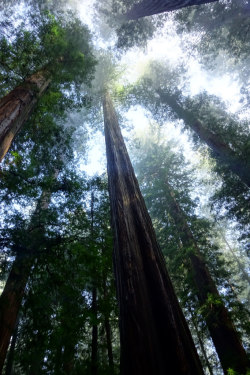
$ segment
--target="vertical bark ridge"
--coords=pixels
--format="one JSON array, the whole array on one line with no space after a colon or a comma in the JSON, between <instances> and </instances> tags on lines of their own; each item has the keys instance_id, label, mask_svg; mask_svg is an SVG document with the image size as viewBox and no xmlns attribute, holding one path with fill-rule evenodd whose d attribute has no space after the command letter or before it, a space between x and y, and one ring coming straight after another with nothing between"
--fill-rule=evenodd
<instances>
[{"instance_id":1,"label":"vertical bark ridge","mask_svg":"<svg viewBox=\"0 0 250 375\"><path fill-rule=\"evenodd\" d=\"M180 308L167 272L164 259L157 243L151 220L149 216L136 179L119 127L117 117L110 98L106 93L103 103L110 199L111 203L112 223L114 234L114 260L116 283L120 312L121 358L121 374L126 375L164 375L168 373L182 375L189 375L204 374L184 317Z\"/></svg>"}]
</instances>

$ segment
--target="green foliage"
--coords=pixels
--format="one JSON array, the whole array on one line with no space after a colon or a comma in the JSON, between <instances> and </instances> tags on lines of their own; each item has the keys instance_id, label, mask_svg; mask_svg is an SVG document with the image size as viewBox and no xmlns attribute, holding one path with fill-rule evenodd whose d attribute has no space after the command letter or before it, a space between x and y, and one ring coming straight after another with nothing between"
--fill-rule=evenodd
<instances>
[{"instance_id":1,"label":"green foliage","mask_svg":"<svg viewBox=\"0 0 250 375\"><path fill-rule=\"evenodd\" d=\"M148 70L136 85L128 87L125 91L125 96L128 104L132 105L139 104L149 111L152 116L158 123L162 125L168 121L175 121L185 129L190 137L195 150L205 154L205 158L211 157L210 165L213 171L218 174L220 179L216 181L214 197L211 200L214 208L221 217L226 216L232 220L237 220L239 228L242 232L242 239L247 244L249 241L249 189L230 169L228 165L211 149L206 146L200 139L196 133L190 129L190 123L201 122L204 129L208 130L231 148L246 166L250 164L249 131L249 121L244 120L240 120L238 116L228 113L223 102L216 97L205 92L193 97L189 97L182 94L179 88L184 86L183 81L184 72L182 67L177 67L174 71L170 69L168 65L154 62L149 66ZM171 106L164 98L164 94L169 95L172 99L173 105ZM176 111L175 104L179 105L181 114Z\"/></svg>"},{"instance_id":2,"label":"green foliage","mask_svg":"<svg viewBox=\"0 0 250 375\"><path fill-rule=\"evenodd\" d=\"M74 14L70 12L63 16L54 16L47 12L38 15L30 14L28 18L16 26L12 25L9 31L9 35L4 35L0 41L0 77L2 82L6 82L1 87L1 95L3 95L12 88L37 71L42 71L52 77L54 86L63 90L67 89L73 92L79 90L80 86L83 82L89 84L93 76L95 60L92 54L90 43L90 34L88 30Z\"/></svg>"},{"instance_id":3,"label":"green foliage","mask_svg":"<svg viewBox=\"0 0 250 375\"><path fill-rule=\"evenodd\" d=\"M234 270L222 255L222 251L218 247L214 237L215 229L212 223L206 219L197 215L197 207L200 202L195 196L196 184L193 171L185 162L182 154L174 141L164 141L163 132L155 125L151 125L150 131L134 143L134 152L135 166L141 189L151 216L160 244L163 250L171 277L174 283L175 289L195 337L202 334L204 343L209 339L207 330L204 326L204 319L215 318L215 311L223 302L227 307L238 330L243 335L246 345L248 345L247 335L249 334L248 321L248 313L242 304L237 299L232 289L232 275ZM197 297L197 290L194 283L189 260L190 255L198 252L188 241L182 242L185 235L181 222L177 223L171 215L170 206L172 201L169 190L169 184L176 200L183 211L184 219L191 231L194 239L210 272L219 290L223 291L220 299L208 292L206 303L201 306ZM193 325L194 317L190 318L190 310L197 320L195 329ZM213 362L217 362L213 353Z\"/></svg>"},{"instance_id":4,"label":"green foliage","mask_svg":"<svg viewBox=\"0 0 250 375\"><path fill-rule=\"evenodd\" d=\"M136 47L145 48L149 39L152 39L155 31L155 27L151 20L143 18L135 21L128 21L120 26L116 31L118 37L117 44L117 48L124 50L131 49L129 48Z\"/></svg>"}]
</instances>

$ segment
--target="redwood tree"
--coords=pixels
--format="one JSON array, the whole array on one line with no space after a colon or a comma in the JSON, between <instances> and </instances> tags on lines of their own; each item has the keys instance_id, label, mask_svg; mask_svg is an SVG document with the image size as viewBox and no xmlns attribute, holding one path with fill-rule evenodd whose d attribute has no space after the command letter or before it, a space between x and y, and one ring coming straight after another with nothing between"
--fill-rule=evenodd
<instances>
[{"instance_id":1,"label":"redwood tree","mask_svg":"<svg viewBox=\"0 0 250 375\"><path fill-rule=\"evenodd\" d=\"M42 240L43 228L40 219L41 215L47 210L50 202L51 192L47 190L44 190L33 215L28 229L29 245L24 247L20 246L19 250L13 263L9 275L2 293L0 297L0 371L2 371L8 348L11 337L14 331L19 311L25 290L32 267L37 256L37 249L41 245L38 243ZM56 170L53 178L56 180L58 173Z\"/></svg>"},{"instance_id":2,"label":"redwood tree","mask_svg":"<svg viewBox=\"0 0 250 375\"><path fill-rule=\"evenodd\" d=\"M32 75L28 78L19 86L14 89L8 94L0 100L0 160L1 162L10 147L14 138L22 126L29 117L36 104L39 97L41 97L48 87L51 80L45 70Z\"/></svg>"},{"instance_id":3,"label":"redwood tree","mask_svg":"<svg viewBox=\"0 0 250 375\"><path fill-rule=\"evenodd\" d=\"M92 76L95 61L91 52L89 41L89 32L76 17L72 17L67 21L61 17L52 17L47 13L38 20L34 14L34 23L32 32L23 28L23 24L12 31L11 38L8 39L4 37L0 40L0 65L1 77L12 84L5 86L4 81L0 87L0 93L5 94L0 101L0 161L2 160L10 147L14 138L34 109L39 98L43 95L50 85L55 97L60 100L63 96L66 104L65 90L69 87L75 99L79 93L79 85L84 82L88 84ZM9 49L11 53L5 53ZM11 71L11 80L9 77Z\"/></svg>"},{"instance_id":4,"label":"redwood tree","mask_svg":"<svg viewBox=\"0 0 250 375\"><path fill-rule=\"evenodd\" d=\"M175 96L168 92L161 89L155 90L159 94L161 102L169 106L178 118L184 121L185 125L189 127L195 132L202 142L206 143L212 150L216 157L228 166L234 174L235 174L250 188L250 165L248 159L242 155L238 155L228 143L220 136L219 131L217 134L212 130L205 127L199 119L195 117L191 111L186 109L179 104Z\"/></svg>"},{"instance_id":5,"label":"redwood tree","mask_svg":"<svg viewBox=\"0 0 250 375\"><path fill-rule=\"evenodd\" d=\"M188 328L174 292L173 287L168 275L164 259L155 237L155 233L135 176L118 123L117 117L110 98L106 92L103 102L106 147L112 222L114 234L114 262L116 283L120 313L121 361L121 371L123 375L148 374L162 375L171 371L172 374L203 374L202 368Z\"/></svg>"},{"instance_id":6,"label":"redwood tree","mask_svg":"<svg viewBox=\"0 0 250 375\"><path fill-rule=\"evenodd\" d=\"M206 309L205 317L208 328L218 355L225 374L227 375L230 368L242 374L246 374L250 364L245 351L241 343L229 314L220 296L216 286L205 263L196 241L189 226L184 213L175 198L174 191L166 179L165 186L169 204L167 208L174 221L183 245L188 250L188 255L190 263L190 268L193 282L197 291L197 294L201 307L207 305L210 297L209 308Z\"/></svg>"}]
</instances>

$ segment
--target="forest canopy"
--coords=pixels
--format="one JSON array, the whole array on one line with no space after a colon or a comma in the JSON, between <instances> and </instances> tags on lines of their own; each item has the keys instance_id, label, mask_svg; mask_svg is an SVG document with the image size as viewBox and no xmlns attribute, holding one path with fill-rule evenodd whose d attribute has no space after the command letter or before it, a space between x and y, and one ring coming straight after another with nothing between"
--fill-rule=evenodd
<instances>
[{"instance_id":1,"label":"forest canopy","mask_svg":"<svg viewBox=\"0 0 250 375\"><path fill-rule=\"evenodd\" d=\"M2 0L0 7L0 313L0 374L11 375L81 375L164 375L250 375L250 332L249 317L250 295L250 181L249 70L250 11L248 1L214 0L112 0L104 1L64 0Z\"/></svg>"}]
</instances>

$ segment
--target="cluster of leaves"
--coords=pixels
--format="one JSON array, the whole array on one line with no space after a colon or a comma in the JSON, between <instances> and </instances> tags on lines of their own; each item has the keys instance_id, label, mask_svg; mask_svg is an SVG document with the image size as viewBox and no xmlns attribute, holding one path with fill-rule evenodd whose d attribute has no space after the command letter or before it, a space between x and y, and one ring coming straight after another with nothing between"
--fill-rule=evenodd
<instances>
[{"instance_id":1,"label":"cluster of leaves","mask_svg":"<svg viewBox=\"0 0 250 375\"><path fill-rule=\"evenodd\" d=\"M39 238L37 244L42 249L33 266L19 318L18 335L14 359L14 368L17 374L28 373L46 374L51 372L64 374L69 367L74 374L91 373L91 331L94 324L98 325L99 339L99 359L100 373L106 374L111 372L108 361L105 326L108 321L114 334L114 359L117 366L118 360L119 346L115 334L117 330L117 312L111 266L112 240L109 224L109 206L106 183L99 178L89 181L81 181L86 190L81 192L82 204L74 198L74 205L62 204L57 195L56 202L44 213L43 224L44 228L43 239ZM98 302L96 316L92 309L92 291L95 286L97 290ZM90 210L90 192L93 198L93 205ZM18 244L20 245L21 240L19 235Z\"/></svg>"},{"instance_id":2,"label":"cluster of leaves","mask_svg":"<svg viewBox=\"0 0 250 375\"><path fill-rule=\"evenodd\" d=\"M37 15L30 15L24 20L21 19L19 23L11 23L3 36L0 40L0 78L3 83L1 86L1 97L34 73L40 71L52 78L52 88L56 91L60 91L61 96L68 98L71 96L74 98L80 95L80 88L82 83L90 84L94 72L95 60L92 53L90 39L90 34L88 30L74 14L70 12L63 16L56 16L52 15L48 11Z\"/></svg>"}]
</instances>

